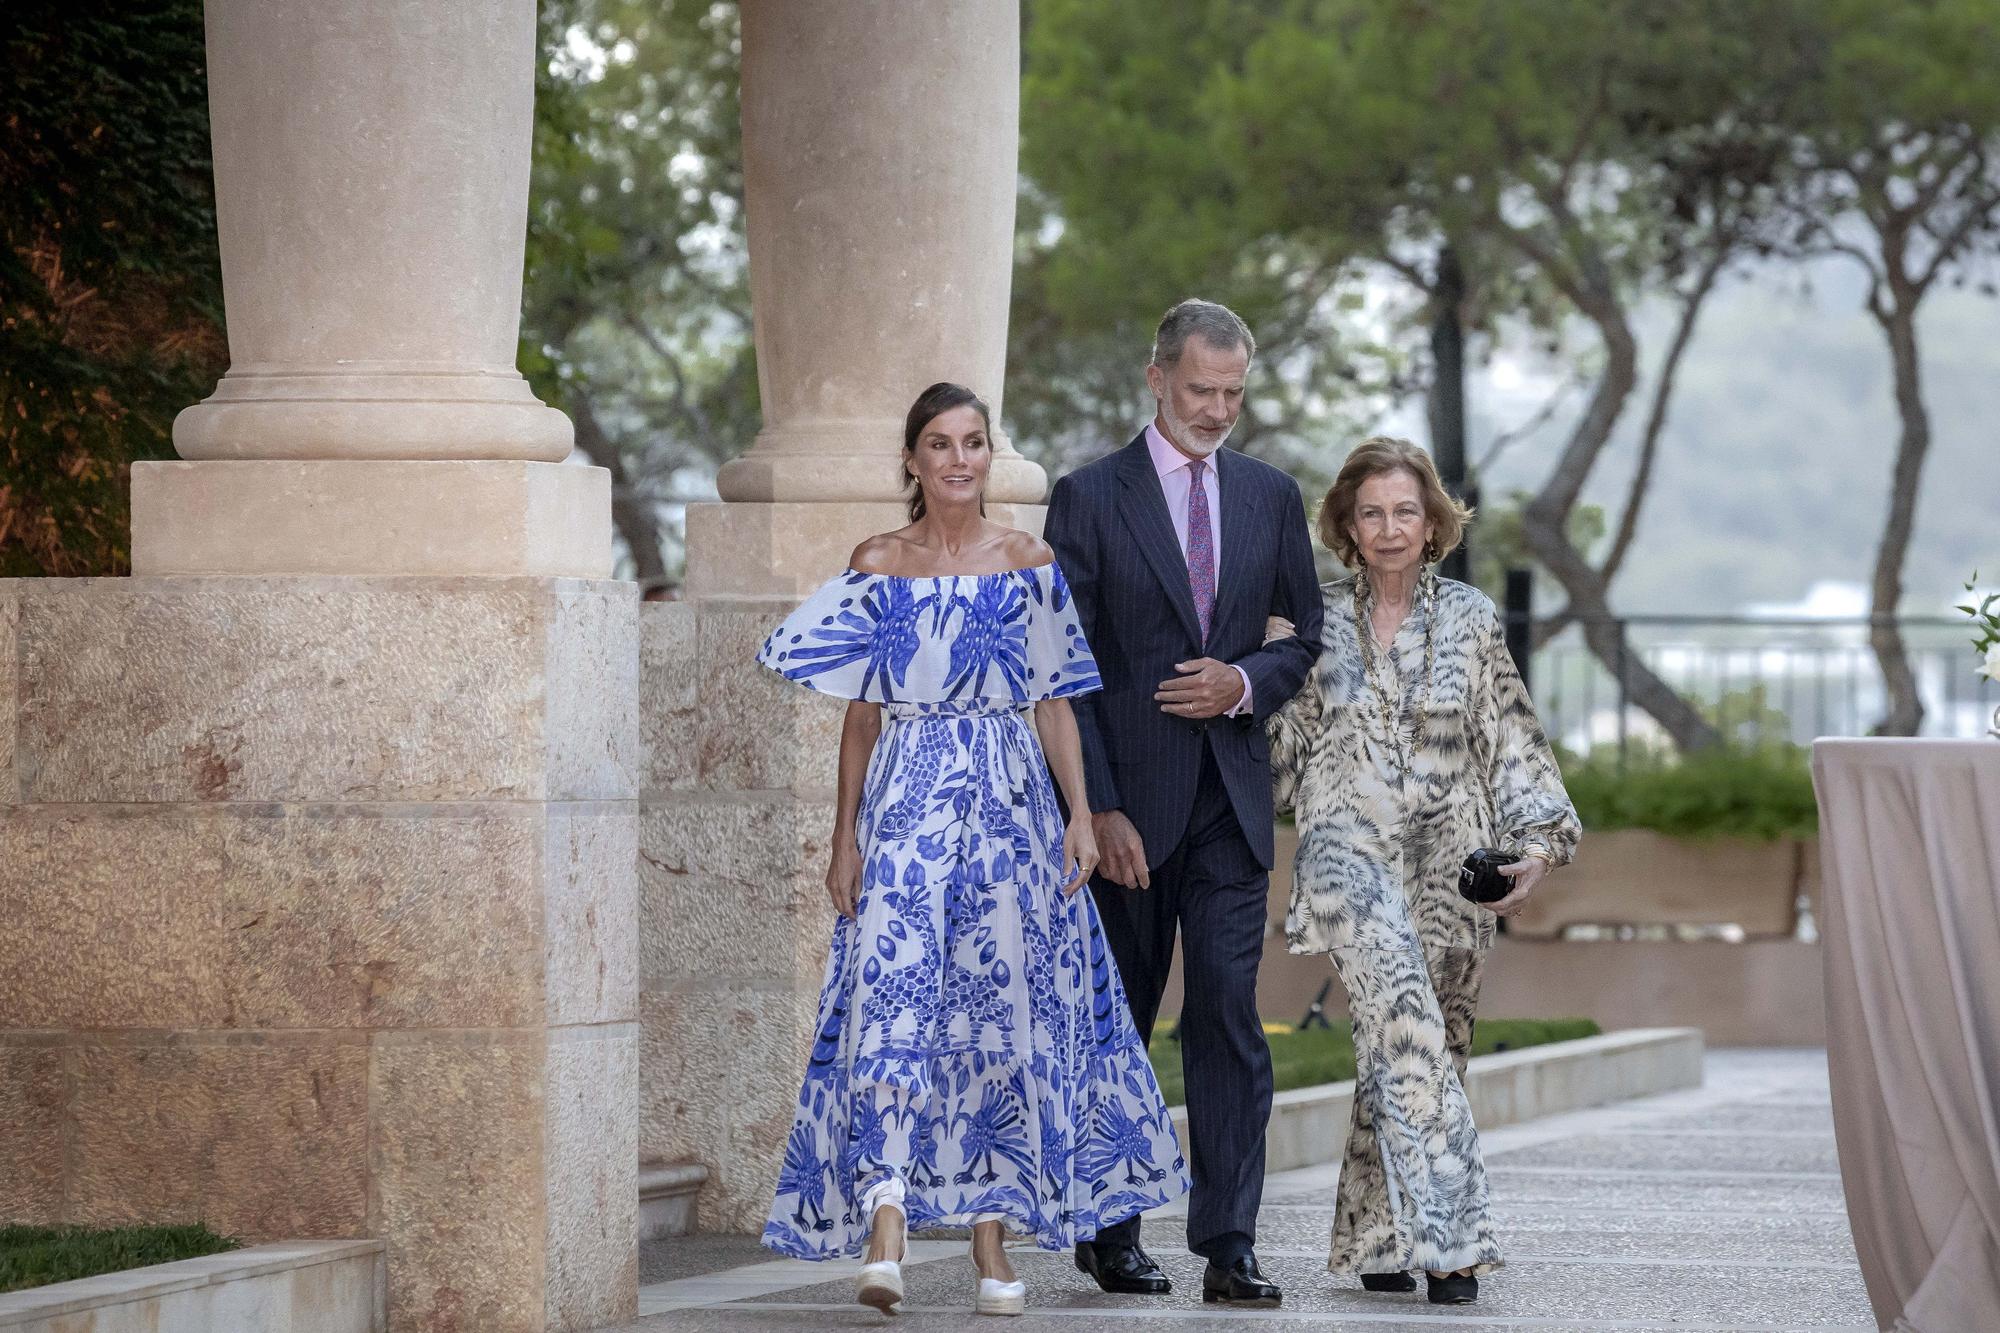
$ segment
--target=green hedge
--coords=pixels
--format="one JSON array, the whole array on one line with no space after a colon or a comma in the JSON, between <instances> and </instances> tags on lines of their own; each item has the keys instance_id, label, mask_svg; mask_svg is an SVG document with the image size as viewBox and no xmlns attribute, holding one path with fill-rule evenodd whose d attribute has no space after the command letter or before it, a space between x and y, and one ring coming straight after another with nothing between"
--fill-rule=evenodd
<instances>
[{"instance_id":1,"label":"green hedge","mask_svg":"<svg viewBox=\"0 0 2000 1333\"><path fill-rule=\"evenodd\" d=\"M218 1253L238 1248L239 1241L219 1236L200 1225L95 1229L76 1227L0 1227L0 1293Z\"/></svg>"},{"instance_id":2,"label":"green hedge","mask_svg":"<svg viewBox=\"0 0 2000 1333\"><path fill-rule=\"evenodd\" d=\"M1281 1091L1352 1079L1355 1069L1350 1027L1343 1021L1325 1029L1266 1031L1273 1060L1276 1091ZM1597 1035L1601 1029L1591 1020L1577 1018L1549 1020L1480 1020L1475 1024L1473 1051L1475 1055ZM1165 1101L1172 1107L1185 1101L1180 1044L1161 1033L1152 1042L1150 1054Z\"/></svg>"},{"instance_id":3,"label":"green hedge","mask_svg":"<svg viewBox=\"0 0 2000 1333\"><path fill-rule=\"evenodd\" d=\"M1651 755L1634 756L1621 770L1613 754L1564 763L1564 782L1587 834L1618 829L1648 829L1672 836L1693 839L1731 837L1767 840L1790 836L1811 837L1817 833L1817 812L1806 752L1797 746L1754 749L1718 749L1672 759Z\"/></svg>"}]
</instances>

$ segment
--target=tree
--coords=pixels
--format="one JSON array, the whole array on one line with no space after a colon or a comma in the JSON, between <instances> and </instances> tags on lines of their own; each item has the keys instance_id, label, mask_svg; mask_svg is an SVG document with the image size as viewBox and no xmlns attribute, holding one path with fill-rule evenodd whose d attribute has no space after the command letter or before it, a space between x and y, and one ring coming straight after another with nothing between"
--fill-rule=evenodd
<instances>
[{"instance_id":1,"label":"tree","mask_svg":"<svg viewBox=\"0 0 2000 1333\"><path fill-rule=\"evenodd\" d=\"M571 415L580 451L613 474L613 520L639 580L658 581L678 573L681 554L677 527L661 523L662 507L710 493L715 469L756 432L758 412L741 214L742 174L737 94L739 35L734 4L611 0L546 0L541 9L541 45L521 363L540 396Z\"/></svg>"},{"instance_id":2,"label":"tree","mask_svg":"<svg viewBox=\"0 0 2000 1333\"><path fill-rule=\"evenodd\" d=\"M116 574L129 570L129 462L171 455L172 417L210 390L226 364L209 156L202 12L199 0L151 0L82 8L49 0L12 0L0 20L0 181L0 576Z\"/></svg>"},{"instance_id":3,"label":"tree","mask_svg":"<svg viewBox=\"0 0 2000 1333\"><path fill-rule=\"evenodd\" d=\"M1785 160L1765 125L1762 33L1720 0L1661 7L1641 0L1554 0L1508 7L1468 0L1309 0L1200 6L1171 17L1067 0L1040 0L1029 29L1027 167L1060 216L1069 269L1109 271L1123 284L1144 265L1184 282L1191 273L1247 274L1247 291L1274 310L1294 285L1293 308L1328 321L1326 332L1300 318L1274 321L1274 372L1324 378L1329 363L1314 352L1341 346L1339 312L1316 300L1357 267L1400 276L1414 299L1392 326L1407 342L1435 293L1434 257L1448 244L1469 275L1468 321L1492 346L1504 315L1558 348L1579 325L1592 335L1590 392L1553 470L1524 507L1523 538L1570 598L1548 628L1577 622L1594 654L1625 679L1632 697L1686 749L1715 743L1715 729L1666 682L1626 652L1610 607L1610 586L1632 544L1670 404L1674 377L1708 297L1732 262L1765 246L1771 182ZM1643 354L1629 312L1644 295L1671 299L1678 315L1645 397L1637 474L1600 562L1572 541L1582 491L1641 389ZM1078 277L1049 296L1082 319L1117 305L1116 295ZM1065 277L1064 260L1054 253L1043 262Z\"/></svg>"},{"instance_id":4,"label":"tree","mask_svg":"<svg viewBox=\"0 0 2000 1333\"><path fill-rule=\"evenodd\" d=\"M1917 314L1939 281L1964 281L2000 242L2000 95L1991 74L2000 64L2000 5L1991 0L1930 0L1887 7L1854 0L1828 0L1810 15L1809 39L1794 44L1812 77L1801 80L1792 119L1802 188L1793 195L1796 252L1846 256L1868 276L1865 309L1885 337L1901 431L1893 454L1890 495L1871 577L1869 638L1885 681L1889 705L1876 734L1915 735L1924 711L1897 619L1922 472L1932 433L1922 382Z\"/></svg>"},{"instance_id":5,"label":"tree","mask_svg":"<svg viewBox=\"0 0 2000 1333\"><path fill-rule=\"evenodd\" d=\"M1030 0L1023 46L1022 181L1009 353L1008 407L1021 448L1058 472L1127 439L1151 409L1141 372L1156 321L1173 302L1193 294L1224 300L1248 321L1260 342L1248 399L1231 444L1293 471L1308 486L1327 475L1326 437L1352 433L1410 387L1408 359L1386 335L1416 310L1365 311L1360 269L1341 246L1309 243L1280 229L1245 230L1246 207L1207 102L1228 69L1245 56L1269 6L1101 4L1088 0Z\"/></svg>"}]
</instances>

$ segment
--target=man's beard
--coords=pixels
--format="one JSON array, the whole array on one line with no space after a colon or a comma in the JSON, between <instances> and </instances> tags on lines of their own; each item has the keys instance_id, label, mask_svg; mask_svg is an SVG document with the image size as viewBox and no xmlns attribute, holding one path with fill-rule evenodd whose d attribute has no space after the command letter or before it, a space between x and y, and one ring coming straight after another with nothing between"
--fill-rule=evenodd
<instances>
[{"instance_id":1,"label":"man's beard","mask_svg":"<svg viewBox=\"0 0 2000 1333\"><path fill-rule=\"evenodd\" d=\"M1219 430L1207 430L1196 427L1178 417L1168 398L1157 398L1156 402L1161 416L1168 428L1172 441L1185 451L1206 458L1220 448L1233 430L1233 422Z\"/></svg>"}]
</instances>

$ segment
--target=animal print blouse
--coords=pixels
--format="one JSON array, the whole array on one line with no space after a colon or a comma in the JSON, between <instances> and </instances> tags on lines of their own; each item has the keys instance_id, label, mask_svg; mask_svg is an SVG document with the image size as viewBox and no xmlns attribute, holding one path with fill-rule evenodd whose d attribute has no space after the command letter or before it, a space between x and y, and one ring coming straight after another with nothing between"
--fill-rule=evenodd
<instances>
[{"instance_id":1,"label":"animal print blouse","mask_svg":"<svg viewBox=\"0 0 2000 1333\"><path fill-rule=\"evenodd\" d=\"M1504 641L1502 623L1493 602L1475 587L1427 574L1391 648L1363 654L1366 585L1350 576L1325 585L1324 650L1303 690L1268 721L1278 809L1294 808L1301 837L1286 932L1293 953L1323 953L1337 947L1408 948L1410 926L1425 947L1488 947L1494 939L1494 915L1457 894L1457 870L1476 847L1542 848L1558 866L1569 861L1582 832L1551 751Z\"/></svg>"}]
</instances>

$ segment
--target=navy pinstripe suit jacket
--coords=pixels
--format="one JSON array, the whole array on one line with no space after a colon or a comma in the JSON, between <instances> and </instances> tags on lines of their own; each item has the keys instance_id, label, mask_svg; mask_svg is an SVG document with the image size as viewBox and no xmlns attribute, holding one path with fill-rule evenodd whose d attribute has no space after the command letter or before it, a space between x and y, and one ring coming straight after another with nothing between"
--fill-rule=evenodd
<instances>
[{"instance_id":1,"label":"navy pinstripe suit jacket","mask_svg":"<svg viewBox=\"0 0 2000 1333\"><path fill-rule=\"evenodd\" d=\"M1057 480L1043 530L1074 594L1087 640L1096 657L1105 689L1074 700L1092 810L1122 809L1140 833L1151 867L1163 863L1184 836L1202 768L1202 746L1210 747L1248 843L1266 870L1273 864L1273 809L1268 744L1261 723L1300 690L1320 649L1322 604L1300 491L1289 475L1226 446L1214 455L1221 517L1217 598L1207 644L1202 645L1184 558L1143 433L1129 445ZM1194 722L1167 716L1153 698L1160 682L1176 676L1175 665L1205 655L1242 667L1252 684L1254 715ZM1274 613L1295 623L1298 637L1263 646L1264 623Z\"/></svg>"}]
</instances>

